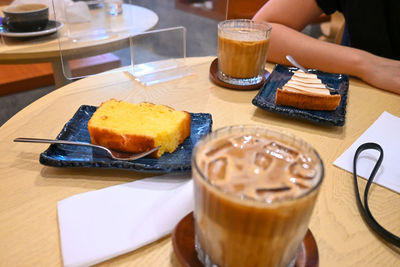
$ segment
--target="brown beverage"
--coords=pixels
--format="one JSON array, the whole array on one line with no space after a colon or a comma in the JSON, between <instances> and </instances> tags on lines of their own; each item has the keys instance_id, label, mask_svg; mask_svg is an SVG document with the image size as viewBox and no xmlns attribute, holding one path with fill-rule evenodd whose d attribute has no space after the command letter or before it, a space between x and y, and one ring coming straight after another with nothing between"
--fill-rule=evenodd
<instances>
[{"instance_id":1,"label":"brown beverage","mask_svg":"<svg viewBox=\"0 0 400 267\"><path fill-rule=\"evenodd\" d=\"M269 34L271 29L269 25L265 23L259 23L249 20L230 20L219 23L218 27L218 56L219 78L229 83L240 84L242 79L256 79L256 83L260 82L256 78L261 79L266 61L269 44Z\"/></svg>"},{"instance_id":2,"label":"brown beverage","mask_svg":"<svg viewBox=\"0 0 400 267\"><path fill-rule=\"evenodd\" d=\"M261 40L251 40L247 40L239 35L235 35L235 31L241 31L241 29L235 29L230 33L233 35L225 34L227 35L219 34L218 37L218 60L220 71L231 77L238 78L248 78L257 77L263 69L265 65L269 43L269 39L261 36L258 38Z\"/></svg>"},{"instance_id":3,"label":"brown beverage","mask_svg":"<svg viewBox=\"0 0 400 267\"><path fill-rule=\"evenodd\" d=\"M28 12L45 9L47 8L47 6L43 4L37 4L34 3L30 4L22 4L8 7L7 10L9 12L14 12L12 13L21 12Z\"/></svg>"},{"instance_id":4,"label":"brown beverage","mask_svg":"<svg viewBox=\"0 0 400 267\"><path fill-rule=\"evenodd\" d=\"M322 162L316 152L305 142L292 136L262 128L248 126L222 129L213 133L197 145L193 157L193 174L195 191L195 212L196 248L199 257L205 264L209 261L220 266L287 266L294 263L297 251L307 231L309 221L323 176Z\"/></svg>"}]
</instances>

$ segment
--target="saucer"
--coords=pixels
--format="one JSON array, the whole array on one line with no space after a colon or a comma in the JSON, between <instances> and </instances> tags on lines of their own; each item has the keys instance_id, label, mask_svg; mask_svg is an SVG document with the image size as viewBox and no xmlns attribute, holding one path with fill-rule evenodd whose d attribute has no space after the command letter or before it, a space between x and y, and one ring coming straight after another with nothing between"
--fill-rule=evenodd
<instances>
[{"instance_id":1,"label":"saucer","mask_svg":"<svg viewBox=\"0 0 400 267\"><path fill-rule=\"evenodd\" d=\"M49 21L47 25L43 30L30 32L14 32L10 30L5 26L4 25L0 25L0 35L7 37L30 37L41 36L53 33L60 29L64 26L64 24L60 22L52 20L49 20Z\"/></svg>"},{"instance_id":2,"label":"saucer","mask_svg":"<svg viewBox=\"0 0 400 267\"><path fill-rule=\"evenodd\" d=\"M196 267L200 267L204 265L198 260L194 245L195 244L194 237L194 220L193 213L189 213L178 223L174 230L172 234L172 238L173 248L175 255L175 259L183 266ZM313 236L309 228L298 251L296 261L294 267L317 267L319 259L318 254L318 250L317 245Z\"/></svg>"},{"instance_id":3,"label":"saucer","mask_svg":"<svg viewBox=\"0 0 400 267\"><path fill-rule=\"evenodd\" d=\"M252 85L238 85L227 83L226 82L219 79L218 74L218 58L214 59L210 66L209 75L211 81L217 85L225 88L239 90L255 90L259 89L264 85L270 74L269 72L265 70L263 77L263 79L259 83Z\"/></svg>"}]
</instances>

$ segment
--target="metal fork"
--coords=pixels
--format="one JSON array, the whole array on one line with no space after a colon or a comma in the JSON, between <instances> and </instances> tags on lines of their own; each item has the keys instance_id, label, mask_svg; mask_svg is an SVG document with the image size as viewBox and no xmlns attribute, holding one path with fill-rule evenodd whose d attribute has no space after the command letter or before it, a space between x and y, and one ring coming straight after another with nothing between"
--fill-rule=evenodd
<instances>
[{"instance_id":1,"label":"metal fork","mask_svg":"<svg viewBox=\"0 0 400 267\"><path fill-rule=\"evenodd\" d=\"M13 142L23 142L38 143L61 144L74 145L91 147L101 149L107 152L113 159L118 160L130 161L138 159L146 156L159 149L161 146L156 147L148 151L143 152L139 153L121 152L115 151L102 146L96 145L90 143L74 141L62 140L52 139L30 138L17 138L13 140L15 141Z\"/></svg>"}]
</instances>

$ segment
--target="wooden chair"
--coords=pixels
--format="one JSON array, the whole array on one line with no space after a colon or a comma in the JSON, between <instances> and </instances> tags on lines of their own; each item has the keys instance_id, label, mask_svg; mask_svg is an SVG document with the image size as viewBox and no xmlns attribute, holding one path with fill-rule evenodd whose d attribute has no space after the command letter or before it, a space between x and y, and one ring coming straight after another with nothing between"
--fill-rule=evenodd
<instances>
[{"instance_id":1,"label":"wooden chair","mask_svg":"<svg viewBox=\"0 0 400 267\"><path fill-rule=\"evenodd\" d=\"M323 35L318 39L331 42L338 44L340 44L342 40L344 28L345 26L345 20L343 14L339 13L340 12L335 12L330 16L330 20L327 22L321 24L321 31Z\"/></svg>"}]
</instances>

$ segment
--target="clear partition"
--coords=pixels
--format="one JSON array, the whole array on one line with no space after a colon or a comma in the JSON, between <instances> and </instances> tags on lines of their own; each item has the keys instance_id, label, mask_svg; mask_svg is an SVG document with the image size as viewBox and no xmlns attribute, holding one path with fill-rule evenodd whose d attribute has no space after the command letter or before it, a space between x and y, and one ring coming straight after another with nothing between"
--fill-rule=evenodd
<instances>
[{"instance_id":1,"label":"clear partition","mask_svg":"<svg viewBox=\"0 0 400 267\"><path fill-rule=\"evenodd\" d=\"M183 65L185 56L217 56L217 26L218 22L225 19L226 14L227 0L215 1L189 1L185 2L177 0L97 0L77 2L62 8L62 12L57 12L57 1L53 0L56 13L65 23L62 33L59 37L59 42L64 73L67 79L74 79L84 77L120 67L132 68L128 71L136 81L141 81L144 85L149 85L156 81L168 80L164 78L157 79L148 73L144 76L142 67L149 71L149 65L154 72L172 77L179 77L190 73L189 69ZM73 69L76 62L103 60L98 57L104 57L104 63L99 67L81 68L78 72ZM208 14L208 9L219 10L221 15L217 16ZM168 64L158 65L153 62L167 59ZM195 9L190 10L185 7L189 6ZM205 11L199 13L197 9ZM149 81L152 76L153 82ZM172 73L173 68L176 72Z\"/></svg>"},{"instance_id":2,"label":"clear partition","mask_svg":"<svg viewBox=\"0 0 400 267\"><path fill-rule=\"evenodd\" d=\"M180 27L176 27L149 31L133 35L130 39L131 46L132 68L129 68L127 72L133 79L139 82L143 85L148 86L178 78L192 74L191 68L186 65L186 28L181 26Z\"/></svg>"},{"instance_id":3,"label":"clear partition","mask_svg":"<svg viewBox=\"0 0 400 267\"><path fill-rule=\"evenodd\" d=\"M122 67L128 67L132 65L131 56L132 49L130 39L131 36L151 30L157 25L159 18L157 14L151 10L141 6L133 5L132 1L112 0L93 0L89 1L65 2L62 9L58 8L59 1L53 0L56 19L64 22L64 27L58 37L62 67L65 77L71 80L97 74L114 69Z\"/></svg>"}]
</instances>

